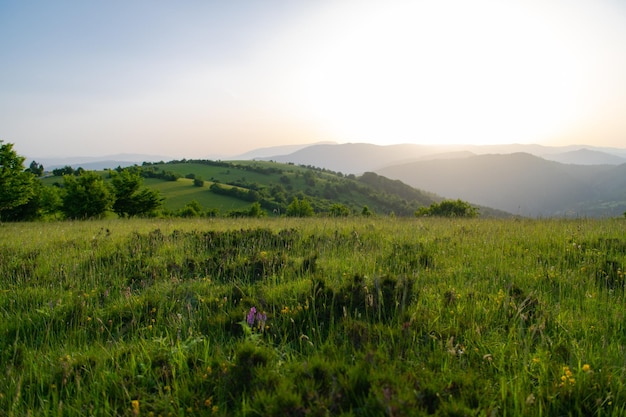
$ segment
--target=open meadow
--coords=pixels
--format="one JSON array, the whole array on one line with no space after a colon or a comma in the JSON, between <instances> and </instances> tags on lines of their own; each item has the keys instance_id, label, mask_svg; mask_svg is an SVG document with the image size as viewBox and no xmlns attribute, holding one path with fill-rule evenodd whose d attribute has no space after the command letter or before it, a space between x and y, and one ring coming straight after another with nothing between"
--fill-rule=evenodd
<instances>
[{"instance_id":1,"label":"open meadow","mask_svg":"<svg viewBox=\"0 0 626 417\"><path fill-rule=\"evenodd\" d=\"M351 217L347 218L195 219L156 219L0 224L0 416L338 416L562 416L626 416L626 310L625 306L626 226L625 219L523 220Z\"/></svg>"}]
</instances>

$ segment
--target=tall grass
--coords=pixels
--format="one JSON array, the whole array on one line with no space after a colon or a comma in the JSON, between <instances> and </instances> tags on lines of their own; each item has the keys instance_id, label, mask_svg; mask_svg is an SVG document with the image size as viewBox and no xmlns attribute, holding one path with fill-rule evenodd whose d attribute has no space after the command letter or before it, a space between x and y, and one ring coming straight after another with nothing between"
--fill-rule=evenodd
<instances>
[{"instance_id":1,"label":"tall grass","mask_svg":"<svg viewBox=\"0 0 626 417\"><path fill-rule=\"evenodd\" d=\"M623 220L586 220L306 219L152 220L0 224L0 277L0 361L3 373L0 388L0 415L92 415L103 416L132 415L482 415L487 416L626 415L624 386L626 225Z\"/></svg>"}]
</instances>

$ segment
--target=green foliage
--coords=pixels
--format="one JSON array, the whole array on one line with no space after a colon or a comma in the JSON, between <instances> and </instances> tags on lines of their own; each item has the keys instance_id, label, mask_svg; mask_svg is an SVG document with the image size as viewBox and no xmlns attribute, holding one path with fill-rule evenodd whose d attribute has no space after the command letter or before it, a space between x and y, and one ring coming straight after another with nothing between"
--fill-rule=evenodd
<instances>
[{"instance_id":1,"label":"green foliage","mask_svg":"<svg viewBox=\"0 0 626 417\"><path fill-rule=\"evenodd\" d=\"M58 168L53 170L52 172L54 176L58 176L73 175L75 174L75 171L71 166L67 165L62 168Z\"/></svg>"},{"instance_id":2,"label":"green foliage","mask_svg":"<svg viewBox=\"0 0 626 417\"><path fill-rule=\"evenodd\" d=\"M157 191L147 188L141 188L143 180L138 171L128 169L117 171L110 171L112 186L115 200L112 207L113 211L120 217L131 217L145 215L155 211L162 203L162 199Z\"/></svg>"},{"instance_id":3,"label":"green foliage","mask_svg":"<svg viewBox=\"0 0 626 417\"><path fill-rule=\"evenodd\" d=\"M353 213L359 213L365 204L374 212L387 214L393 212L400 216L412 216L419 207L434 202L434 196L412 188L397 181L390 180L372 173L365 174L358 178L353 175L346 176L323 169L271 162L253 161L243 161L229 162L224 161L188 160L184 161L174 161L164 164L143 164L141 173L148 178L162 178L162 173L168 171L188 177L202 177L209 183L210 196L197 193L192 197L207 207L217 207L226 212L233 210L239 211L244 210L244 204L231 202L230 206L223 197L230 197L249 204L258 201L264 209L273 214L283 214L294 197L307 199L316 212L329 212L333 204L343 204ZM159 188L166 198L165 206L170 209L179 209L183 204L177 199L170 202L167 190L176 190L176 187L167 187L160 184ZM184 189L189 183L184 180L179 186ZM183 191L174 191L181 196Z\"/></svg>"},{"instance_id":4,"label":"green foliage","mask_svg":"<svg viewBox=\"0 0 626 417\"><path fill-rule=\"evenodd\" d=\"M85 415L226 415L232 416L423 415L517 415L532 416L571 415L618 416L625 412L623 305L626 300L626 223L619 219L539 220L401 219L351 217L330 222L326 219L147 219L5 224L0 249L0 309L4 314L0 326L0 409L8 415L74 416Z\"/></svg>"},{"instance_id":5,"label":"green foliage","mask_svg":"<svg viewBox=\"0 0 626 417\"><path fill-rule=\"evenodd\" d=\"M199 177L195 177L194 179L193 177L193 185L197 187L203 187L204 185L204 181L203 179Z\"/></svg>"},{"instance_id":6,"label":"green foliage","mask_svg":"<svg viewBox=\"0 0 626 417\"><path fill-rule=\"evenodd\" d=\"M31 221L41 219L55 219L61 207L61 201L59 187L45 187L38 181L33 181L33 196L29 199L27 203L4 212L2 218L7 221Z\"/></svg>"},{"instance_id":7,"label":"green foliage","mask_svg":"<svg viewBox=\"0 0 626 417\"><path fill-rule=\"evenodd\" d=\"M44 172L44 168L42 164L38 164L37 162L33 160L27 169L27 171L38 177L42 176Z\"/></svg>"},{"instance_id":8,"label":"green foliage","mask_svg":"<svg viewBox=\"0 0 626 417\"><path fill-rule=\"evenodd\" d=\"M342 204L337 203L332 205L329 211L329 215L336 217L346 217L350 215L351 214L350 209L346 206Z\"/></svg>"},{"instance_id":9,"label":"green foliage","mask_svg":"<svg viewBox=\"0 0 626 417\"><path fill-rule=\"evenodd\" d=\"M261 207L260 203L256 202L254 203L253 203L248 213L249 218L250 217L257 218L266 216L267 214Z\"/></svg>"},{"instance_id":10,"label":"green foliage","mask_svg":"<svg viewBox=\"0 0 626 417\"><path fill-rule=\"evenodd\" d=\"M25 158L17 154L13 149L13 144L0 141L0 220L5 220L5 218L11 211L11 217L20 217L18 208L27 204L34 195L34 177L32 173L24 171L23 165Z\"/></svg>"},{"instance_id":11,"label":"green foliage","mask_svg":"<svg viewBox=\"0 0 626 417\"><path fill-rule=\"evenodd\" d=\"M109 190L102 177L95 172L85 171L79 176L65 175L62 199L62 205L61 210L67 218L74 219L86 219L103 217L106 211L110 209L114 200Z\"/></svg>"},{"instance_id":12,"label":"green foliage","mask_svg":"<svg viewBox=\"0 0 626 417\"><path fill-rule=\"evenodd\" d=\"M299 200L296 196L292 201L287 208L286 213L287 217L309 217L313 216L314 212L312 207L308 200L304 199Z\"/></svg>"},{"instance_id":13,"label":"green foliage","mask_svg":"<svg viewBox=\"0 0 626 417\"><path fill-rule=\"evenodd\" d=\"M199 217L203 214L203 209L199 202L195 200L193 200L188 203L187 203L185 207L178 212L179 216L184 217Z\"/></svg>"},{"instance_id":14,"label":"green foliage","mask_svg":"<svg viewBox=\"0 0 626 417\"><path fill-rule=\"evenodd\" d=\"M468 203L459 199L457 200L445 200L439 203L432 203L429 208L423 207L416 211L415 215L419 217L423 216L446 217L466 217L470 218L478 216L478 209L472 206Z\"/></svg>"}]
</instances>

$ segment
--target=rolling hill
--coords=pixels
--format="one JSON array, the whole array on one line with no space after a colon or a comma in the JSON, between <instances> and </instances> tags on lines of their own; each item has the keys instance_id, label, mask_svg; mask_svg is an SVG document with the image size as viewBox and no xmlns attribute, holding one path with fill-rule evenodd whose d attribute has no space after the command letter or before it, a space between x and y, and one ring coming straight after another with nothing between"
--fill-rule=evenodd
<instances>
[{"instance_id":1,"label":"rolling hill","mask_svg":"<svg viewBox=\"0 0 626 417\"><path fill-rule=\"evenodd\" d=\"M431 191L448 198L459 198L477 204L488 206L523 216L540 217L565 216L586 216L591 217L620 216L626 209L626 165L576 165L554 162L525 153L477 155L459 159L443 159L420 161L386 167L377 171L380 175L400 180L414 187Z\"/></svg>"},{"instance_id":2,"label":"rolling hill","mask_svg":"<svg viewBox=\"0 0 626 417\"><path fill-rule=\"evenodd\" d=\"M360 176L348 175L317 168L261 161L232 161L184 160L165 163L145 163L140 167L146 180L145 185L160 191L165 200L165 208L172 211L179 210L192 200L197 201L203 208L218 210L220 214L244 210L257 201L269 214L282 214L294 197L308 200L316 212L323 213L344 208L344 213L359 214L366 205L372 213L383 214L393 213L400 216L412 216L417 209L441 200L437 195L416 189L396 180L392 180L370 172ZM481 214L492 217L502 217L508 214L482 207ZM203 179L202 186L194 185L193 179Z\"/></svg>"}]
</instances>

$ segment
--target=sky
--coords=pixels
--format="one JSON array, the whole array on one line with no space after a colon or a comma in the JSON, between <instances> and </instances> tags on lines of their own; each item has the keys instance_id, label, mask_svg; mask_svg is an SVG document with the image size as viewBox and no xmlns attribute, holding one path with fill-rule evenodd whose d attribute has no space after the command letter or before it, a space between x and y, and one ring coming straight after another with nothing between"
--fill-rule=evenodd
<instances>
[{"instance_id":1,"label":"sky","mask_svg":"<svg viewBox=\"0 0 626 417\"><path fill-rule=\"evenodd\" d=\"M193 158L237 155L256 148L328 141L344 142L442 144L480 144L537 143L547 145L583 144L626 148L626 2L619 0L429 0L207 1L123 0L94 1L0 0L0 139L13 144L17 153L30 157L100 156L127 153Z\"/></svg>"}]
</instances>

